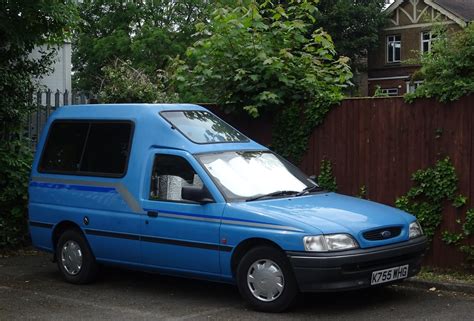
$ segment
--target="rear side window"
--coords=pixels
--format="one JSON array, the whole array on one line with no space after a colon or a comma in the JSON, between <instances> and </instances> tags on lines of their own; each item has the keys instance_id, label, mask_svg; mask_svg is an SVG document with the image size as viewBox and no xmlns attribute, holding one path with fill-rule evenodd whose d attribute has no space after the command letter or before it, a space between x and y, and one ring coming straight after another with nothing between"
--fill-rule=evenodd
<instances>
[{"instance_id":1,"label":"rear side window","mask_svg":"<svg viewBox=\"0 0 474 321\"><path fill-rule=\"evenodd\" d=\"M116 174L124 174L128 156L131 129L131 125L123 123L110 123L106 124L92 123L90 129L86 146L81 163L80 170L84 172L90 172Z\"/></svg>"},{"instance_id":2,"label":"rear side window","mask_svg":"<svg viewBox=\"0 0 474 321\"><path fill-rule=\"evenodd\" d=\"M104 176L113 176L118 177L122 176L126 173L130 149L133 126L131 122L115 121L106 122L94 121L56 121L51 126L46 144L40 162L39 171L46 173L55 173L77 175Z\"/></svg>"},{"instance_id":3,"label":"rear side window","mask_svg":"<svg viewBox=\"0 0 474 321\"><path fill-rule=\"evenodd\" d=\"M78 170L89 127L89 123L65 123L55 122L52 126L49 133L48 138L43 155L40 167L41 171L50 172L58 171L67 172L74 172Z\"/></svg>"}]
</instances>

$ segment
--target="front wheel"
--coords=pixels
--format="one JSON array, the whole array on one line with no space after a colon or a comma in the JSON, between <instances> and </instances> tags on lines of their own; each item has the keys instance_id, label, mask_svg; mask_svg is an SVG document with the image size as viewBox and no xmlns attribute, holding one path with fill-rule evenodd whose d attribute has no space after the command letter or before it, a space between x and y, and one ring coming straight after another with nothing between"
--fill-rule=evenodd
<instances>
[{"instance_id":1,"label":"front wheel","mask_svg":"<svg viewBox=\"0 0 474 321\"><path fill-rule=\"evenodd\" d=\"M64 278L68 282L76 284L82 284L89 283L95 279L98 270L98 266L86 240L80 232L76 230L66 230L60 237L57 244L56 251L57 261L58 267Z\"/></svg>"},{"instance_id":2,"label":"front wheel","mask_svg":"<svg viewBox=\"0 0 474 321\"><path fill-rule=\"evenodd\" d=\"M280 251L274 248L266 246L251 249L241 260L237 268L237 282L240 293L253 308L260 311L271 312L280 312L289 308L294 301L298 293L297 285L290 265L284 254Z\"/></svg>"}]
</instances>

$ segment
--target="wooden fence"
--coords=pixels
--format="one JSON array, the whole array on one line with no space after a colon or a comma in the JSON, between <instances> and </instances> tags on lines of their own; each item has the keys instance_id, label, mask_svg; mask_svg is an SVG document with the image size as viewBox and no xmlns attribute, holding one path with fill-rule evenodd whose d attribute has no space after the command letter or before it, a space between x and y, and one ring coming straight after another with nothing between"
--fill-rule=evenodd
<instances>
[{"instance_id":1,"label":"wooden fence","mask_svg":"<svg viewBox=\"0 0 474 321\"><path fill-rule=\"evenodd\" d=\"M299 167L308 174L319 174L321 159L331 160L340 194L358 195L362 186L366 189L368 199L393 206L396 198L406 193L412 185L411 176L416 170L431 166L439 159L449 156L455 166L459 179L460 193L469 197L468 206L474 207L474 130L474 95L459 101L444 105L431 100L422 100L407 105L402 98L377 98L347 99L329 113L323 125L315 129L309 142L308 150ZM459 231L460 227L455 220L465 213L466 208L459 210L445 209L443 222L427 257L427 263L446 268L456 266L462 262L463 257L454 247L446 245L440 239L440 232L445 230ZM250 137L255 138L259 143L271 144L272 116L267 114L263 119L253 120L246 116L237 117L219 114Z\"/></svg>"}]
</instances>

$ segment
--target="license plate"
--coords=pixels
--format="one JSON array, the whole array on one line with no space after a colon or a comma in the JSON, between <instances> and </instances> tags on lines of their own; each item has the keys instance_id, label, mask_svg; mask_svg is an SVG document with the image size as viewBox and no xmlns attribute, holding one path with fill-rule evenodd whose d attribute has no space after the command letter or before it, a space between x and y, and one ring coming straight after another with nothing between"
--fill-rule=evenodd
<instances>
[{"instance_id":1,"label":"license plate","mask_svg":"<svg viewBox=\"0 0 474 321\"><path fill-rule=\"evenodd\" d=\"M374 285L388 282L400 279L407 278L408 274L409 265L402 265L404 266L400 266L382 270L372 272L372 276L371 281L371 285Z\"/></svg>"}]
</instances>

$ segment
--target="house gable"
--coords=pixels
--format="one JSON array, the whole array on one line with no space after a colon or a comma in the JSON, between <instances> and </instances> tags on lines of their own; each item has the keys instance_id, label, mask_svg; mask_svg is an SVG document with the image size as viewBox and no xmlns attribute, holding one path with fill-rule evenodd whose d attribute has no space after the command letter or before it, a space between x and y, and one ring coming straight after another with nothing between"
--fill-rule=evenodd
<instances>
[{"instance_id":1,"label":"house gable","mask_svg":"<svg viewBox=\"0 0 474 321\"><path fill-rule=\"evenodd\" d=\"M429 27L436 24L441 24L445 25L450 24L456 24L462 27L466 27L466 22L460 17L445 9L433 1L431 0L397 0L385 11L389 16L389 21L388 26L383 30L398 30L414 28L422 28Z\"/></svg>"},{"instance_id":2,"label":"house gable","mask_svg":"<svg viewBox=\"0 0 474 321\"><path fill-rule=\"evenodd\" d=\"M379 43L377 47L369 51L368 64L368 95L373 95L377 87L390 94L402 94L415 88L420 82L414 75L420 66L418 62L421 53L430 51L436 35L431 32L439 25L444 25L448 36L449 35L463 29L470 21L474 21L474 0L397 0L385 10L388 22L379 34Z\"/></svg>"}]
</instances>

